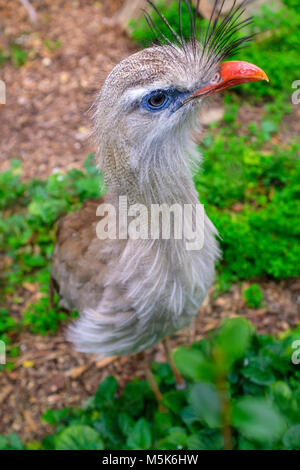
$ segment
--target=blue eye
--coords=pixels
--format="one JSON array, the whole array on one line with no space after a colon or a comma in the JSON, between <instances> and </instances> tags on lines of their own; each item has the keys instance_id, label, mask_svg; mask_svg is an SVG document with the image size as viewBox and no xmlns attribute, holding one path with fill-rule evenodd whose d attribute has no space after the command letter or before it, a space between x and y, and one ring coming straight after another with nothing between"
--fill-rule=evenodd
<instances>
[{"instance_id":1,"label":"blue eye","mask_svg":"<svg viewBox=\"0 0 300 470\"><path fill-rule=\"evenodd\" d=\"M161 90L158 90L153 92L149 95L145 96L142 102L143 106L149 110L152 111L159 111L166 108L170 103L171 102L171 98L169 94L165 91Z\"/></svg>"}]
</instances>

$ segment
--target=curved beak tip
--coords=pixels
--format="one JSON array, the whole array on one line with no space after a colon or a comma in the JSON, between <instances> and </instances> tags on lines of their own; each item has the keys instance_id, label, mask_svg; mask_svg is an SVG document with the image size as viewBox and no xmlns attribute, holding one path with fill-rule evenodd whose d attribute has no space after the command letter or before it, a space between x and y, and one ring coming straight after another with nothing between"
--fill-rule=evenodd
<instances>
[{"instance_id":1,"label":"curved beak tip","mask_svg":"<svg viewBox=\"0 0 300 470\"><path fill-rule=\"evenodd\" d=\"M269 79L267 75L262 69L255 65L251 63L243 61L228 61L222 63L220 69L220 75L224 85L232 86L253 81L260 81L264 80L269 82Z\"/></svg>"},{"instance_id":2,"label":"curved beak tip","mask_svg":"<svg viewBox=\"0 0 300 470\"><path fill-rule=\"evenodd\" d=\"M269 82L269 79L266 73L260 68L253 64L247 62L241 61L227 61L222 63L221 63L219 71L220 77L220 81L216 83L212 83L207 85L201 89L196 91L193 96L196 97L203 95L211 95L231 87L245 83L257 81L265 81Z\"/></svg>"},{"instance_id":3,"label":"curved beak tip","mask_svg":"<svg viewBox=\"0 0 300 470\"><path fill-rule=\"evenodd\" d=\"M269 84L270 81L266 73L264 72L263 71L264 76L263 80L267 81Z\"/></svg>"}]
</instances>

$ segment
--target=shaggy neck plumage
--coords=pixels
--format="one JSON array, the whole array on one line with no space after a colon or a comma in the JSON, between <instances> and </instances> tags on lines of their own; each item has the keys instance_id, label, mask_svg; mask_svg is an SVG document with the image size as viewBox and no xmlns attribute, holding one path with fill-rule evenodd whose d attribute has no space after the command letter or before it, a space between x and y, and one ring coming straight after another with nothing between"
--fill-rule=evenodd
<instances>
[{"instance_id":1,"label":"shaggy neck plumage","mask_svg":"<svg viewBox=\"0 0 300 470\"><path fill-rule=\"evenodd\" d=\"M85 309L72 340L83 345L82 350L104 355L124 354L141 351L168 335L190 323L197 311L213 281L215 260L219 256L215 236L216 230L206 216L204 226L205 243L202 249L197 251L187 251L184 240L168 239L109 240L100 256L105 256L105 249L109 256L104 295L95 310ZM197 204L198 199L192 178L191 166L195 152L195 147L190 138L190 134L181 129L162 142L156 141L155 145L144 142L141 153L137 154L134 145L128 146L123 142L119 146L114 143L101 147L102 167L108 187L107 201L118 206L119 196L127 196L129 204L142 203L149 208L151 204L174 203L184 204L188 203ZM116 286L119 294L116 302ZM110 326L118 324L117 329Z\"/></svg>"},{"instance_id":2,"label":"shaggy neck plumage","mask_svg":"<svg viewBox=\"0 0 300 470\"><path fill-rule=\"evenodd\" d=\"M125 140L119 139L111 145L101 146L101 168L104 174L104 180L108 189L107 198L117 203L119 196L126 196L129 205L142 204L150 209L152 204L166 204L171 205L176 203L181 205L198 203L198 196L193 183L193 171L200 156L191 138L192 132L184 125L170 132L163 137L141 142L128 144Z\"/></svg>"}]
</instances>

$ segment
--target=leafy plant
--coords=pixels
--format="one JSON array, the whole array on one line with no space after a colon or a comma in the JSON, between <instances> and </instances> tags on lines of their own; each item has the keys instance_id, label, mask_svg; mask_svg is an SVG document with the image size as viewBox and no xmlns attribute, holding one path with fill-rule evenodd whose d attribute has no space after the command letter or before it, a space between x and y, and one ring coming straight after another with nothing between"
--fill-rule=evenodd
<instances>
[{"instance_id":1,"label":"leafy plant","mask_svg":"<svg viewBox=\"0 0 300 470\"><path fill-rule=\"evenodd\" d=\"M55 50L60 48L62 45L61 41L59 40L55 40L55 41L48 38L47 37L44 41L44 45L48 48L50 52L54 52Z\"/></svg>"},{"instance_id":2,"label":"leafy plant","mask_svg":"<svg viewBox=\"0 0 300 470\"><path fill-rule=\"evenodd\" d=\"M11 169L0 174L0 209L1 213L0 226L0 249L5 255L5 265L1 275L3 281L0 296L4 302L24 285L38 285L42 293L41 298L34 304L29 306L24 313L24 319L21 323L28 326L33 332L43 334L55 332L59 324L67 319L67 315L60 310L56 302L53 308L49 310L49 301L48 294L50 263L55 237L55 223L58 218L69 211L78 209L86 198L99 196L102 183L101 177L96 170L93 161L93 156L89 156L84 166L85 171L72 170L65 174L53 174L45 181L34 179L26 184L21 181L22 172L20 162L16 160L11 161ZM17 323L6 310L5 323L0 318L0 329L3 324L0 334L12 331L9 325Z\"/></svg>"},{"instance_id":3,"label":"leafy plant","mask_svg":"<svg viewBox=\"0 0 300 470\"><path fill-rule=\"evenodd\" d=\"M247 306L253 308L259 308L261 305L263 298L263 294L259 285L254 283L250 286L244 290L244 296Z\"/></svg>"},{"instance_id":4,"label":"leafy plant","mask_svg":"<svg viewBox=\"0 0 300 470\"><path fill-rule=\"evenodd\" d=\"M281 339L267 335L261 336L256 334L252 325L241 317L225 321L219 330L208 339L202 340L189 347L181 347L174 351L175 362L188 383L185 390L176 390L172 373L168 364L154 362L153 371L163 395L162 404L165 409L161 411L147 382L135 379L128 383L122 392L118 392L118 383L114 377L107 377L100 386L95 396L91 397L79 408L68 408L60 410L48 410L43 416L43 420L55 427L55 433L45 437L40 447L44 449L157 449L161 450L192 449L300 449L299 429L300 411L299 368L291 363L292 344L295 339L300 339L300 328L285 333Z\"/></svg>"},{"instance_id":5,"label":"leafy plant","mask_svg":"<svg viewBox=\"0 0 300 470\"><path fill-rule=\"evenodd\" d=\"M14 433L13 433L6 436L4 436L0 435L0 449L3 450L24 450L24 447L18 436Z\"/></svg>"},{"instance_id":6,"label":"leafy plant","mask_svg":"<svg viewBox=\"0 0 300 470\"><path fill-rule=\"evenodd\" d=\"M221 272L223 280L249 279L266 274L275 278L296 276L300 275L298 259L300 255L300 228L297 215L300 209L300 194L299 189L300 167L299 163L300 145L292 144L283 150L275 147L267 152L261 150L261 135L254 134L252 130L242 135L235 135L234 126L238 132L238 123L233 126L210 131L202 143L202 151L204 155L203 169L196 174L195 179L201 202L205 204L207 212L217 228L222 238L223 260Z\"/></svg>"},{"instance_id":7,"label":"leafy plant","mask_svg":"<svg viewBox=\"0 0 300 470\"><path fill-rule=\"evenodd\" d=\"M26 62L28 58L28 52L25 50L20 46L16 44L13 44L11 47L10 52L12 63L17 67L22 67Z\"/></svg>"},{"instance_id":8,"label":"leafy plant","mask_svg":"<svg viewBox=\"0 0 300 470\"><path fill-rule=\"evenodd\" d=\"M8 315L8 310L1 307L0 312L0 340L7 342L6 336L6 332L7 333L13 329L15 325L15 319Z\"/></svg>"}]
</instances>

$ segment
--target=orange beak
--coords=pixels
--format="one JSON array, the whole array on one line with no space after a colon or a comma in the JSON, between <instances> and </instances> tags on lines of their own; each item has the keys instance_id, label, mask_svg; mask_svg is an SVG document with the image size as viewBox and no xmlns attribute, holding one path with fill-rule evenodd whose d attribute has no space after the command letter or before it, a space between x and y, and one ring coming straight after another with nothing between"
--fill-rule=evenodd
<instances>
[{"instance_id":1,"label":"orange beak","mask_svg":"<svg viewBox=\"0 0 300 470\"><path fill-rule=\"evenodd\" d=\"M191 97L192 98L211 95L230 87L249 82L265 80L269 82L268 77L264 71L255 65L247 62L241 61L228 61L222 63L220 67L219 72L220 77L218 81L209 84L201 89L196 91Z\"/></svg>"}]
</instances>

